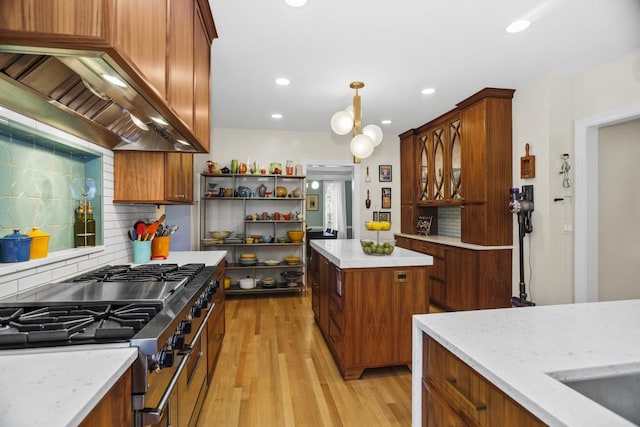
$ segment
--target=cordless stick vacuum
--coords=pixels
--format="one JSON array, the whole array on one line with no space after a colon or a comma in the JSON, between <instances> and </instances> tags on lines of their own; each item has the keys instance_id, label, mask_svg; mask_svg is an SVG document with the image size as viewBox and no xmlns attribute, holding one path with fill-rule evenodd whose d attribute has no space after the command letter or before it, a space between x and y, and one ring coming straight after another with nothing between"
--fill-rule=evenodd
<instances>
[{"instance_id":1,"label":"cordless stick vacuum","mask_svg":"<svg viewBox=\"0 0 640 427\"><path fill-rule=\"evenodd\" d=\"M527 300L526 286L524 280L524 265L523 242L525 235L533 230L531 221L534 204L533 185L523 185L521 193L518 188L511 188L510 193L510 201L508 207L509 211L517 215L519 228L518 238L519 236L519 296L513 296L510 301L513 307L518 307L535 306L535 303Z\"/></svg>"}]
</instances>

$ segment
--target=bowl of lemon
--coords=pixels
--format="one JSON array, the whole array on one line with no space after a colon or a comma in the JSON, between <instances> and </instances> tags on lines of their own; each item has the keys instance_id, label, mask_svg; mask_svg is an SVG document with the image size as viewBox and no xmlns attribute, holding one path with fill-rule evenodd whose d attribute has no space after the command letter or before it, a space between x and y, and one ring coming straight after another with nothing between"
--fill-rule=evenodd
<instances>
[{"instance_id":1,"label":"bowl of lemon","mask_svg":"<svg viewBox=\"0 0 640 427\"><path fill-rule=\"evenodd\" d=\"M391 222L387 221L366 221L365 224L365 228L370 231L389 231L391 228Z\"/></svg>"}]
</instances>

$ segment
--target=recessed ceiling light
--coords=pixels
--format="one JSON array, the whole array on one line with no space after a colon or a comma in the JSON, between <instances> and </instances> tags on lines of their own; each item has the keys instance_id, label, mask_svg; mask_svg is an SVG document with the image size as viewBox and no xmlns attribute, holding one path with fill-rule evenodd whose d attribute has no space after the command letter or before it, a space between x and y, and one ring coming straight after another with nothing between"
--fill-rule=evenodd
<instances>
[{"instance_id":1,"label":"recessed ceiling light","mask_svg":"<svg viewBox=\"0 0 640 427\"><path fill-rule=\"evenodd\" d=\"M511 33L516 33L520 32L524 30L530 26L530 22L526 20L517 20L511 24L506 28L506 32Z\"/></svg>"},{"instance_id":2,"label":"recessed ceiling light","mask_svg":"<svg viewBox=\"0 0 640 427\"><path fill-rule=\"evenodd\" d=\"M290 80L286 78L282 77L281 78L277 78L275 81L276 84L281 86L285 86L290 84Z\"/></svg>"},{"instance_id":3,"label":"recessed ceiling light","mask_svg":"<svg viewBox=\"0 0 640 427\"><path fill-rule=\"evenodd\" d=\"M133 114L134 113L129 112L130 117L132 121L136 126L142 130L147 131L149 130L149 128L143 121Z\"/></svg>"},{"instance_id":4,"label":"recessed ceiling light","mask_svg":"<svg viewBox=\"0 0 640 427\"><path fill-rule=\"evenodd\" d=\"M388 119L385 119L381 121L381 124L386 125L388 125L392 123L392 120Z\"/></svg>"},{"instance_id":5,"label":"recessed ceiling light","mask_svg":"<svg viewBox=\"0 0 640 427\"><path fill-rule=\"evenodd\" d=\"M285 0L285 3L290 6L293 7L301 7L307 4L307 0Z\"/></svg>"},{"instance_id":6,"label":"recessed ceiling light","mask_svg":"<svg viewBox=\"0 0 640 427\"><path fill-rule=\"evenodd\" d=\"M280 119L284 116L282 114L278 113L274 113L270 116L274 119Z\"/></svg>"},{"instance_id":7,"label":"recessed ceiling light","mask_svg":"<svg viewBox=\"0 0 640 427\"><path fill-rule=\"evenodd\" d=\"M157 117L151 117L151 121L152 119L155 123L166 126L168 125L168 121L167 123L164 119Z\"/></svg>"},{"instance_id":8,"label":"recessed ceiling light","mask_svg":"<svg viewBox=\"0 0 640 427\"><path fill-rule=\"evenodd\" d=\"M432 94L436 92L436 89L434 88L426 88L422 90L421 93L425 95Z\"/></svg>"}]
</instances>

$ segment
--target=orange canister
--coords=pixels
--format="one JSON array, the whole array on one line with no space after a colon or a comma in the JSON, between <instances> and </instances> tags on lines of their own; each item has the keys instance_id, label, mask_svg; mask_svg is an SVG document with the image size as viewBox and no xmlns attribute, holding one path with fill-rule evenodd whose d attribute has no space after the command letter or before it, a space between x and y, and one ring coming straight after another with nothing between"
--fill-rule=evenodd
<instances>
[{"instance_id":1,"label":"orange canister","mask_svg":"<svg viewBox=\"0 0 640 427\"><path fill-rule=\"evenodd\" d=\"M170 236L157 236L153 238L151 246L151 259L167 259L169 253L170 243Z\"/></svg>"},{"instance_id":2,"label":"orange canister","mask_svg":"<svg viewBox=\"0 0 640 427\"><path fill-rule=\"evenodd\" d=\"M43 258L47 257L48 253L48 247L50 236L49 234L39 230L34 226L31 232L26 233L32 240L30 248L30 259L39 258Z\"/></svg>"}]
</instances>

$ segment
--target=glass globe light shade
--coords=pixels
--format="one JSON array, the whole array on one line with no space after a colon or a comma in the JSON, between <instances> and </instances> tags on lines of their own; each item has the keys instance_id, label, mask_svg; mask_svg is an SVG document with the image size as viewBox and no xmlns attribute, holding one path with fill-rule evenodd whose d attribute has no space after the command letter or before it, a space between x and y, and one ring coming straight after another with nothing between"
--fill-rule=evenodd
<instances>
[{"instance_id":1,"label":"glass globe light shade","mask_svg":"<svg viewBox=\"0 0 640 427\"><path fill-rule=\"evenodd\" d=\"M346 111L339 111L332 116L331 121L331 128L336 134L341 135L345 135L351 131L353 127L353 120Z\"/></svg>"},{"instance_id":2,"label":"glass globe light shade","mask_svg":"<svg viewBox=\"0 0 640 427\"><path fill-rule=\"evenodd\" d=\"M373 142L370 137L364 134L360 134L355 136L352 140L350 144L350 151L354 156L362 159L367 158L372 154L374 150L374 146Z\"/></svg>"},{"instance_id":3,"label":"glass globe light shade","mask_svg":"<svg viewBox=\"0 0 640 427\"><path fill-rule=\"evenodd\" d=\"M352 120L354 119L354 108L352 104L350 105L348 105L344 110L345 112L349 114Z\"/></svg>"},{"instance_id":4,"label":"glass globe light shade","mask_svg":"<svg viewBox=\"0 0 640 427\"><path fill-rule=\"evenodd\" d=\"M377 147L382 141L383 137L383 133L382 129L378 126L374 124L371 124L366 126L362 129L362 133L370 137L373 143L374 147Z\"/></svg>"}]
</instances>

